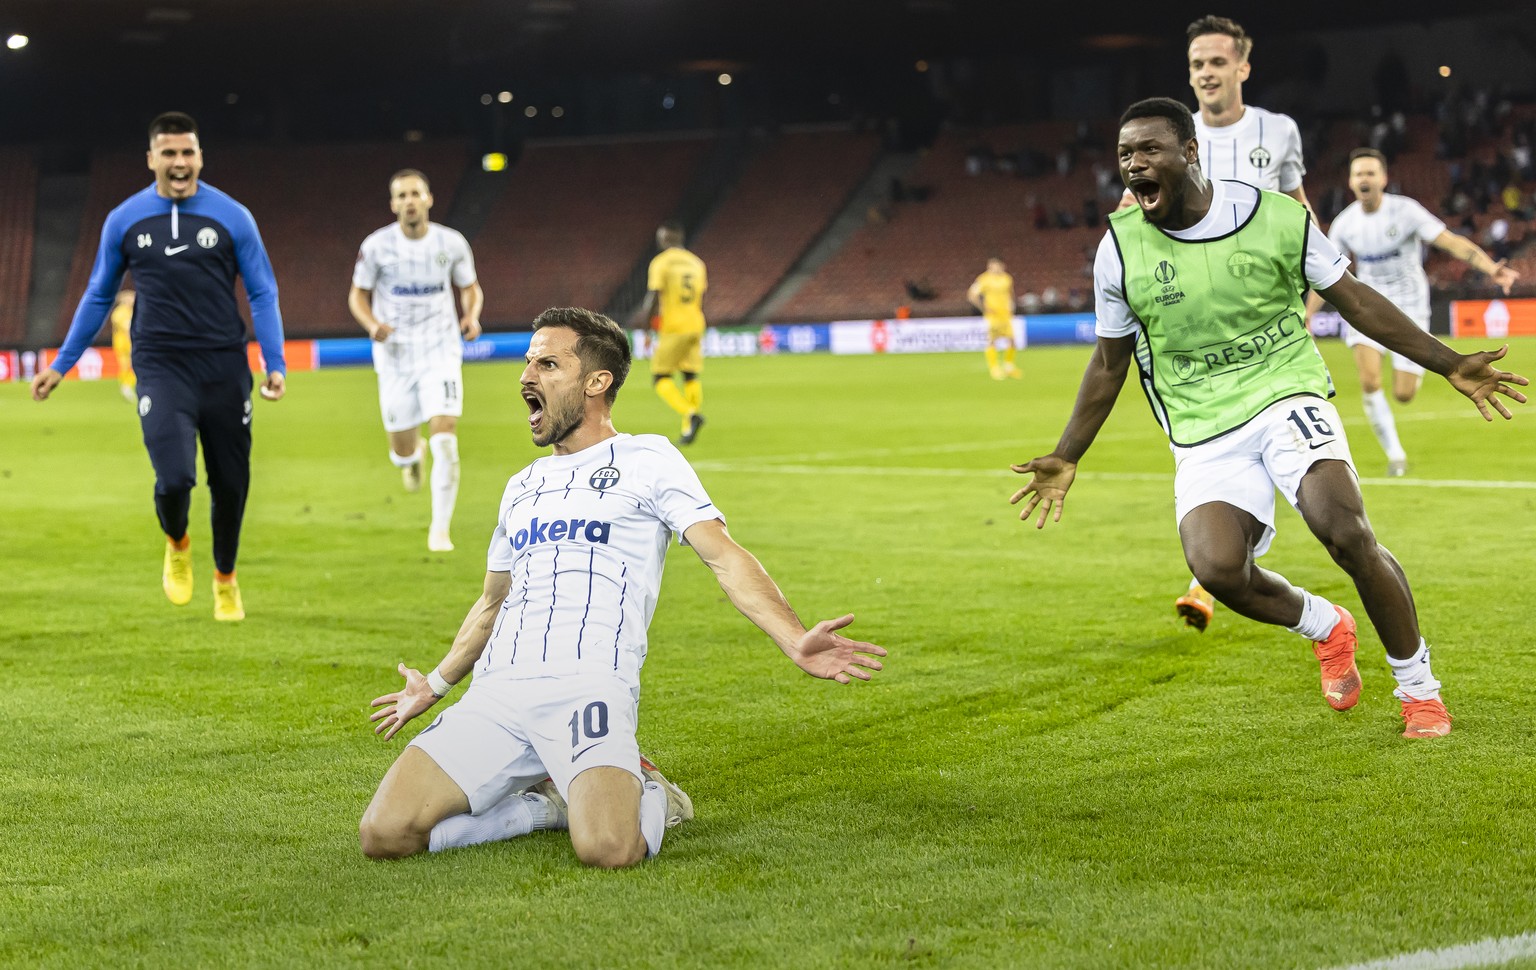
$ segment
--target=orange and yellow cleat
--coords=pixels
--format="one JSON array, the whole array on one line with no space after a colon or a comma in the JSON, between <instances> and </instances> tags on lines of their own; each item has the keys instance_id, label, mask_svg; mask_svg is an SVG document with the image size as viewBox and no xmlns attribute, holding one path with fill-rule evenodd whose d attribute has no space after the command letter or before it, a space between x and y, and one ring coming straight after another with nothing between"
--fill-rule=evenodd
<instances>
[{"instance_id":1,"label":"orange and yellow cleat","mask_svg":"<svg viewBox=\"0 0 1536 970\"><path fill-rule=\"evenodd\" d=\"M1325 640L1315 642L1314 652L1321 666L1321 685L1326 702L1335 710L1343 711L1353 707L1358 702L1361 689L1361 678L1355 659L1357 640L1357 624L1348 610L1335 605L1339 620Z\"/></svg>"},{"instance_id":2,"label":"orange and yellow cleat","mask_svg":"<svg viewBox=\"0 0 1536 970\"><path fill-rule=\"evenodd\" d=\"M1192 627L1198 632L1204 632L1213 619L1215 602L1213 595L1197 584L1190 587L1187 592L1176 600L1176 611L1188 626Z\"/></svg>"},{"instance_id":3,"label":"orange and yellow cleat","mask_svg":"<svg viewBox=\"0 0 1536 970\"><path fill-rule=\"evenodd\" d=\"M1451 718L1442 701L1437 698L1424 700L1403 699L1401 715L1405 722L1404 738L1426 738L1443 737L1451 732Z\"/></svg>"}]
</instances>

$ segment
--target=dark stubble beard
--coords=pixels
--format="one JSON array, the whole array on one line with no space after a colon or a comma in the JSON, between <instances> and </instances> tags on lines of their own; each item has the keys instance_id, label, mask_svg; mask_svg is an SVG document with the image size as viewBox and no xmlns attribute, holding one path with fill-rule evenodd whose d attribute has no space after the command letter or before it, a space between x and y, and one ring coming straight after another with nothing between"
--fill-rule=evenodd
<instances>
[{"instance_id":1,"label":"dark stubble beard","mask_svg":"<svg viewBox=\"0 0 1536 970\"><path fill-rule=\"evenodd\" d=\"M584 414L579 404L569 405L565 402L557 404L553 401L546 401L544 408L543 427L532 435L532 442L539 447L546 447L563 441L580 427Z\"/></svg>"}]
</instances>

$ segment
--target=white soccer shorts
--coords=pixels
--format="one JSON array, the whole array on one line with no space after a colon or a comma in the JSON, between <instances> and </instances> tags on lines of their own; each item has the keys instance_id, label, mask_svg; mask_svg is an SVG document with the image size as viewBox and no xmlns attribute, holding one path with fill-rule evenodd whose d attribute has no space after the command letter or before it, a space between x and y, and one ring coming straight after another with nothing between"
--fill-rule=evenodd
<instances>
[{"instance_id":1,"label":"white soccer shorts","mask_svg":"<svg viewBox=\"0 0 1536 970\"><path fill-rule=\"evenodd\" d=\"M1347 347L1365 346L1373 349L1384 356L1391 355L1393 371L1421 376L1425 373L1425 368L1406 357L1388 350L1381 344L1358 332L1345 321L1341 321L1341 334ZM1412 307L1404 306L1399 308L1423 331L1429 332L1429 310L1427 306Z\"/></svg>"},{"instance_id":2,"label":"white soccer shorts","mask_svg":"<svg viewBox=\"0 0 1536 970\"><path fill-rule=\"evenodd\" d=\"M380 407L386 432L406 431L418 427L432 417L441 416L461 417L463 408L462 366L456 363L439 365L403 373L381 371L378 375Z\"/></svg>"},{"instance_id":3,"label":"white soccer shorts","mask_svg":"<svg viewBox=\"0 0 1536 970\"><path fill-rule=\"evenodd\" d=\"M1221 501L1249 512L1266 527L1254 553L1257 557L1268 550L1274 535L1275 492L1277 487L1294 508L1300 483L1313 464L1324 459L1341 460L1355 470L1338 411L1329 401L1313 396L1296 396L1273 404L1246 424L1211 441L1190 447L1173 447L1176 462L1175 493L1177 522L1198 506Z\"/></svg>"},{"instance_id":4,"label":"white soccer shorts","mask_svg":"<svg viewBox=\"0 0 1536 970\"><path fill-rule=\"evenodd\" d=\"M618 677L599 673L544 678L475 680L465 694L410 742L431 757L465 793L476 816L509 795L551 777L562 795L568 797L570 784L578 774L593 767L616 767L630 772L643 781L637 737L638 691Z\"/></svg>"}]
</instances>

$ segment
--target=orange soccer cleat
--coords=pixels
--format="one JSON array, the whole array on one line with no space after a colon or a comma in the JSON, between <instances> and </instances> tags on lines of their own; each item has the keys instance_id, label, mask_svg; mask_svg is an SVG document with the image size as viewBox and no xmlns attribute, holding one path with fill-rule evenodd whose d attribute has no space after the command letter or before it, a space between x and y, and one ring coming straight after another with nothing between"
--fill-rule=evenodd
<instances>
[{"instance_id":1,"label":"orange soccer cleat","mask_svg":"<svg viewBox=\"0 0 1536 970\"><path fill-rule=\"evenodd\" d=\"M1357 640L1357 623L1349 612L1341 606L1334 606L1340 619L1326 639L1315 642L1314 652L1321 666L1321 685L1326 702L1335 710L1343 711L1353 707L1358 702L1361 689L1361 678L1355 659Z\"/></svg>"},{"instance_id":2,"label":"orange soccer cleat","mask_svg":"<svg viewBox=\"0 0 1536 970\"><path fill-rule=\"evenodd\" d=\"M1404 738L1426 738L1443 737L1451 732L1451 717L1441 700L1436 698L1424 700L1403 699L1401 715L1405 722Z\"/></svg>"},{"instance_id":3,"label":"orange soccer cleat","mask_svg":"<svg viewBox=\"0 0 1536 970\"><path fill-rule=\"evenodd\" d=\"M1204 632L1212 620L1214 613L1214 596L1197 584L1191 586L1186 593L1178 598L1175 604L1178 615L1182 617L1187 625L1194 628L1198 632Z\"/></svg>"}]
</instances>

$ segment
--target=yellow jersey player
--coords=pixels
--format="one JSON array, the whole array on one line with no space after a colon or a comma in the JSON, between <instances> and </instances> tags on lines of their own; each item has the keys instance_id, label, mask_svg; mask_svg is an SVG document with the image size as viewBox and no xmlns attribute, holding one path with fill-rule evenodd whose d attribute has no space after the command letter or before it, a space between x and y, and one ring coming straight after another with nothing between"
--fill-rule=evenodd
<instances>
[{"instance_id":1,"label":"yellow jersey player","mask_svg":"<svg viewBox=\"0 0 1536 970\"><path fill-rule=\"evenodd\" d=\"M131 361L131 346L130 329L136 295L133 289L123 289L118 294L109 316L112 329L112 345L117 364L120 390L124 398L131 403L137 403L136 380Z\"/></svg>"},{"instance_id":2,"label":"yellow jersey player","mask_svg":"<svg viewBox=\"0 0 1536 970\"><path fill-rule=\"evenodd\" d=\"M702 339L706 324L701 305L708 284L705 263L684 247L684 230L677 222L667 222L657 229L656 239L661 252L650 262L644 315L659 314L658 333L651 358L651 370L656 393L682 418L681 445L692 444L703 424L701 371L703 362Z\"/></svg>"},{"instance_id":3,"label":"yellow jersey player","mask_svg":"<svg viewBox=\"0 0 1536 970\"><path fill-rule=\"evenodd\" d=\"M1014 362L1016 351L1013 328L1013 320L1016 304L1013 279L1001 259L994 257L988 259L986 271L976 278L967 292L967 300L982 313L988 325L988 341L985 354L990 374L997 381L1006 377L1021 378L1021 374ZM1000 349L1004 355L1000 366L998 355Z\"/></svg>"}]
</instances>

